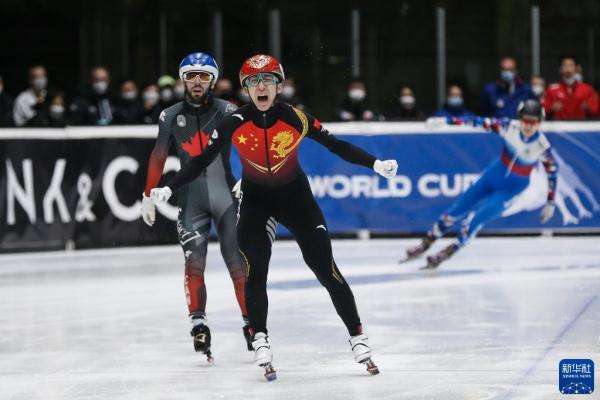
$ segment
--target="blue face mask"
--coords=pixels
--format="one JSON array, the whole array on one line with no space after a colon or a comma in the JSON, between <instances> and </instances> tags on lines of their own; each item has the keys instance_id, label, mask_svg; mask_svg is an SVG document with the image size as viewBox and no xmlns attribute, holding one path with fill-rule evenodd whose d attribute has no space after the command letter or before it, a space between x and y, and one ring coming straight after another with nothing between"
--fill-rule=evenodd
<instances>
[{"instance_id":1,"label":"blue face mask","mask_svg":"<svg viewBox=\"0 0 600 400\"><path fill-rule=\"evenodd\" d=\"M502 70L501 72L501 76L502 80L508 83L512 83L515 77L515 73L513 71L509 70Z\"/></svg>"},{"instance_id":2,"label":"blue face mask","mask_svg":"<svg viewBox=\"0 0 600 400\"><path fill-rule=\"evenodd\" d=\"M456 108L458 108L462 106L463 104L463 98L460 96L449 96L447 99L447 103L449 107Z\"/></svg>"}]
</instances>

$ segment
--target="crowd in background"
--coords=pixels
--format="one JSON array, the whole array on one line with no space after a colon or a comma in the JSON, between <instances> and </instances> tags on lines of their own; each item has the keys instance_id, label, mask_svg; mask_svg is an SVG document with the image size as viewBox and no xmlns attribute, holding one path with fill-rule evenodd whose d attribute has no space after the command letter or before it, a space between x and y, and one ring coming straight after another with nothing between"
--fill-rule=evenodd
<instances>
[{"instance_id":1,"label":"crowd in background","mask_svg":"<svg viewBox=\"0 0 600 400\"><path fill-rule=\"evenodd\" d=\"M4 90L4 82L0 76L0 127L62 127L66 125L84 125L88 126L156 124L162 110L183 99L184 87L181 81L168 75L161 76L155 83L146 84L142 89L132 80L126 79L114 86L108 68L96 67L91 70L88 84L80 93L71 96L50 85L48 75L44 66L39 65L29 68L29 87L14 98ZM573 56L563 56L559 63L560 80L547 86L544 77L534 76L527 81L519 74L517 62L513 57L505 57L500 60L498 78L485 86L481 93L477 110L466 109L463 88L457 84L448 84L445 105L434 112L432 116L461 118L473 116L475 112L479 115L501 118L516 118L518 105L521 101L532 98L541 100L548 120L582 120L600 117L599 97L597 91L583 80L582 67ZM370 103L365 82L359 79L349 82L344 98L332 119L339 121L424 121L427 116L421 109L414 91L410 85L401 85L387 110L376 110ZM214 95L239 105L247 104L249 99L245 91L235 85L230 79L222 78L215 84ZM285 101L302 109L306 109L292 77L283 82L282 96Z\"/></svg>"}]
</instances>

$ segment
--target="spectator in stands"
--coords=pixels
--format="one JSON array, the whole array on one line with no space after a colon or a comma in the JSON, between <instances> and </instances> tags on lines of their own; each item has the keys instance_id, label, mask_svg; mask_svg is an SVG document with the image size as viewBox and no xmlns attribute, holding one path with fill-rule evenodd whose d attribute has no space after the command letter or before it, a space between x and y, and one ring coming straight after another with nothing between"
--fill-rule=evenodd
<instances>
[{"instance_id":1,"label":"spectator in stands","mask_svg":"<svg viewBox=\"0 0 600 400\"><path fill-rule=\"evenodd\" d=\"M464 102L464 98L462 88L458 85L454 84L447 87L447 94L446 101L444 107L436 111L434 114L435 117L441 117L466 118L470 118L476 115L470 111L465 107Z\"/></svg>"},{"instance_id":2,"label":"spectator in stands","mask_svg":"<svg viewBox=\"0 0 600 400\"><path fill-rule=\"evenodd\" d=\"M158 79L157 83L160 93L160 97L159 101L158 106L161 110L165 109L171 106L177 102L175 98L174 89L176 82L174 78L169 75L163 75Z\"/></svg>"},{"instance_id":3,"label":"spectator in stands","mask_svg":"<svg viewBox=\"0 0 600 400\"><path fill-rule=\"evenodd\" d=\"M503 57L500 62L500 75L499 79L486 85L481 95L480 102L481 111L484 116L500 118L517 118L517 110L518 106L522 101L535 98L530 86L519 77L517 67L517 63L515 59L511 57Z\"/></svg>"},{"instance_id":4,"label":"spectator in stands","mask_svg":"<svg viewBox=\"0 0 600 400\"><path fill-rule=\"evenodd\" d=\"M13 118L14 122L17 127L30 126L44 126L44 122L47 118L48 101L47 96L47 73L45 67L39 65L29 68L29 88L18 95L15 101L13 111Z\"/></svg>"},{"instance_id":5,"label":"spectator in stands","mask_svg":"<svg viewBox=\"0 0 600 400\"><path fill-rule=\"evenodd\" d=\"M231 102L237 105L237 100L235 99L234 88L233 84L231 80L227 78L221 78L217 80L213 93L215 97Z\"/></svg>"},{"instance_id":6,"label":"spectator in stands","mask_svg":"<svg viewBox=\"0 0 600 400\"><path fill-rule=\"evenodd\" d=\"M538 99L541 103L543 100L543 96L546 88L545 87L545 80L542 76L535 75L531 77L530 82L533 94L535 95L536 99Z\"/></svg>"},{"instance_id":7,"label":"spectator in stands","mask_svg":"<svg viewBox=\"0 0 600 400\"><path fill-rule=\"evenodd\" d=\"M0 127L8 127L13 125L13 120L12 116L13 112L14 100L12 96L6 92L3 79L0 75Z\"/></svg>"},{"instance_id":8,"label":"spectator in stands","mask_svg":"<svg viewBox=\"0 0 600 400\"><path fill-rule=\"evenodd\" d=\"M181 79L177 79L174 89L174 93L175 101L178 102L183 100L185 95L185 88L183 83Z\"/></svg>"},{"instance_id":9,"label":"spectator in stands","mask_svg":"<svg viewBox=\"0 0 600 400\"><path fill-rule=\"evenodd\" d=\"M297 93L296 86L294 78L287 77L284 81L281 95L284 101L293 106L301 110L305 110L305 106L300 99Z\"/></svg>"},{"instance_id":10,"label":"spectator in stands","mask_svg":"<svg viewBox=\"0 0 600 400\"><path fill-rule=\"evenodd\" d=\"M158 122L159 115L162 109L160 108L159 103L160 98L159 87L156 85L148 85L144 90L142 96L143 107L143 111L141 117L141 122L144 124L157 124Z\"/></svg>"},{"instance_id":11,"label":"spectator in stands","mask_svg":"<svg viewBox=\"0 0 600 400\"><path fill-rule=\"evenodd\" d=\"M49 106L47 126L52 127L64 127L66 124L66 111L64 93L62 92L58 92L48 97L50 98Z\"/></svg>"},{"instance_id":12,"label":"spectator in stands","mask_svg":"<svg viewBox=\"0 0 600 400\"><path fill-rule=\"evenodd\" d=\"M373 111L367 106L367 92L365 84L361 80L357 79L350 82L347 88L347 92L345 97L337 111L336 116L338 121L370 121L374 119L375 115Z\"/></svg>"},{"instance_id":13,"label":"spectator in stands","mask_svg":"<svg viewBox=\"0 0 600 400\"><path fill-rule=\"evenodd\" d=\"M250 98L248 94L244 88L240 87L236 95L236 102L235 102L238 106L242 106L250 103Z\"/></svg>"},{"instance_id":14,"label":"spectator in stands","mask_svg":"<svg viewBox=\"0 0 600 400\"><path fill-rule=\"evenodd\" d=\"M386 115L386 120L397 121L425 121L425 114L417 108L414 92L410 86L405 85L400 88L397 96Z\"/></svg>"},{"instance_id":15,"label":"spectator in stands","mask_svg":"<svg viewBox=\"0 0 600 400\"><path fill-rule=\"evenodd\" d=\"M577 70L577 60L572 56L563 56L560 60L560 65L559 72L562 80L549 86L546 92L543 104L546 112L547 118L555 120L579 120L591 117L597 117L600 111L599 98L598 94L591 85L578 81L576 76Z\"/></svg>"},{"instance_id":16,"label":"spectator in stands","mask_svg":"<svg viewBox=\"0 0 600 400\"><path fill-rule=\"evenodd\" d=\"M114 103L109 94L110 78L109 72L106 68L98 66L92 69L90 76L89 86L78 96L74 100L70 107L70 123L74 125L108 125L113 123Z\"/></svg>"},{"instance_id":17,"label":"spectator in stands","mask_svg":"<svg viewBox=\"0 0 600 400\"><path fill-rule=\"evenodd\" d=\"M131 80L126 80L121 84L120 93L120 98L116 103L114 119L116 124L128 125L133 124L140 124L142 121L142 116L144 109L142 104L138 97L138 89L136 84Z\"/></svg>"}]
</instances>

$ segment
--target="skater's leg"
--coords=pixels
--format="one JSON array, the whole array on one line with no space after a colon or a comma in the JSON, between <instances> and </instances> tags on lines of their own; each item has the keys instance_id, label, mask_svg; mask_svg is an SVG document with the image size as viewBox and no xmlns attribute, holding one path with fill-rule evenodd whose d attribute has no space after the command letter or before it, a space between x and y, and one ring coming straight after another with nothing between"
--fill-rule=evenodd
<instances>
[{"instance_id":1,"label":"skater's leg","mask_svg":"<svg viewBox=\"0 0 600 400\"><path fill-rule=\"evenodd\" d=\"M215 222L219 239L221 253L228 270L233 283L235 294L243 317L247 318L247 312L245 300L245 287L246 273L239 249L236 230L237 216L237 208L233 203L224 213L223 215L215 216Z\"/></svg>"},{"instance_id":2,"label":"skater's leg","mask_svg":"<svg viewBox=\"0 0 600 400\"><path fill-rule=\"evenodd\" d=\"M267 332L266 322L268 307L268 301L266 289L268 266L271 254L271 241L267 232L269 216L260 207L252 206L249 201L244 201L240 207L239 218L237 226L237 237L241 255L246 268L246 280L245 297L250 325L254 332Z\"/></svg>"},{"instance_id":3,"label":"skater's leg","mask_svg":"<svg viewBox=\"0 0 600 400\"><path fill-rule=\"evenodd\" d=\"M311 195L310 200L304 199L302 207L286 217L282 217L278 220L291 231L299 245L306 263L315 274L320 283L327 289L337 312L343 321L351 336L360 334L362 329L354 297L351 289L339 270L333 258L330 238L320 209Z\"/></svg>"}]
</instances>

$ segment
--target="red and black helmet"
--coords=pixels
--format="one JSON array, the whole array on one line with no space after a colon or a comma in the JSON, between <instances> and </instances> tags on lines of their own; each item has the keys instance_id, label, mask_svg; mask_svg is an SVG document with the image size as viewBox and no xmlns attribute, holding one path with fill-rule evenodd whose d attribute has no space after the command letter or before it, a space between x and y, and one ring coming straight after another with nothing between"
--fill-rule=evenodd
<instances>
[{"instance_id":1,"label":"red and black helmet","mask_svg":"<svg viewBox=\"0 0 600 400\"><path fill-rule=\"evenodd\" d=\"M250 76L262 73L270 73L276 75L282 83L285 78L283 68L279 61L275 58L271 56L262 54L257 54L247 59L242 65L239 74L240 85L244 87L244 80Z\"/></svg>"}]
</instances>

